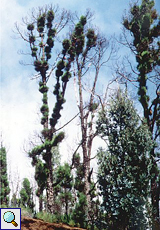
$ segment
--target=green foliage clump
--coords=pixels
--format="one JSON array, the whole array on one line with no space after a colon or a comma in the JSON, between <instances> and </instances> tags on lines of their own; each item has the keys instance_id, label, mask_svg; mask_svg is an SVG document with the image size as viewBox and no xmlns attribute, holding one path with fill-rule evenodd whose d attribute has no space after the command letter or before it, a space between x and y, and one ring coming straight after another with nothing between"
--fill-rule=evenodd
<instances>
[{"instance_id":1,"label":"green foliage clump","mask_svg":"<svg viewBox=\"0 0 160 230\"><path fill-rule=\"evenodd\" d=\"M38 73L41 69L41 63L42 65L41 61L37 60L34 62L35 69Z\"/></svg>"},{"instance_id":2,"label":"green foliage clump","mask_svg":"<svg viewBox=\"0 0 160 230\"><path fill-rule=\"evenodd\" d=\"M58 133L53 139L52 142L52 146L57 146L58 144L59 143L64 139L65 135L65 133L63 132Z\"/></svg>"},{"instance_id":3,"label":"green foliage clump","mask_svg":"<svg viewBox=\"0 0 160 230\"><path fill-rule=\"evenodd\" d=\"M71 45L68 51L69 56L70 54L70 60L73 61L74 61L75 55L76 55L75 48L72 46ZM72 43L73 45L75 44L73 43Z\"/></svg>"},{"instance_id":4,"label":"green foliage clump","mask_svg":"<svg viewBox=\"0 0 160 230\"><path fill-rule=\"evenodd\" d=\"M62 43L63 47L63 48L65 52L68 51L69 47L70 49L71 41L68 39L64 39Z\"/></svg>"},{"instance_id":5,"label":"green foliage clump","mask_svg":"<svg viewBox=\"0 0 160 230\"><path fill-rule=\"evenodd\" d=\"M53 10L49 10L51 11L48 11L47 15L47 19L48 23L47 26L50 27L49 24L50 26L49 22L50 24L54 19L55 16Z\"/></svg>"},{"instance_id":6,"label":"green foliage clump","mask_svg":"<svg viewBox=\"0 0 160 230\"><path fill-rule=\"evenodd\" d=\"M62 71L59 69L57 69L56 72L56 77L58 78L63 75L63 71Z\"/></svg>"},{"instance_id":7,"label":"green foliage clump","mask_svg":"<svg viewBox=\"0 0 160 230\"><path fill-rule=\"evenodd\" d=\"M37 50L39 49L35 46L33 46L31 50L32 50L32 54L30 54L34 57L38 56L37 55Z\"/></svg>"},{"instance_id":8,"label":"green foliage clump","mask_svg":"<svg viewBox=\"0 0 160 230\"><path fill-rule=\"evenodd\" d=\"M48 100L47 92L43 93L42 103L43 102L45 104L47 104Z\"/></svg>"},{"instance_id":9,"label":"green foliage clump","mask_svg":"<svg viewBox=\"0 0 160 230\"><path fill-rule=\"evenodd\" d=\"M44 148L44 147L42 144L41 146L37 146L33 148L31 152L29 154L30 157L33 157L37 155L40 155Z\"/></svg>"},{"instance_id":10,"label":"green foliage clump","mask_svg":"<svg viewBox=\"0 0 160 230\"><path fill-rule=\"evenodd\" d=\"M54 41L51 35L49 38L48 36L47 43L50 48L52 48L54 45Z\"/></svg>"},{"instance_id":11,"label":"green foliage clump","mask_svg":"<svg viewBox=\"0 0 160 230\"><path fill-rule=\"evenodd\" d=\"M47 93L49 88L45 85L41 83L38 85L40 85L39 90L41 93Z\"/></svg>"},{"instance_id":12,"label":"green foliage clump","mask_svg":"<svg viewBox=\"0 0 160 230\"><path fill-rule=\"evenodd\" d=\"M65 100L61 93L60 92L57 96L56 94L57 98L57 102L55 103L55 107L53 109L52 118L50 118L50 124L53 128L55 126L58 120L61 116L60 111L63 107L62 106L65 102ZM58 90L57 90L58 92L60 91ZM55 90L54 93L56 92ZM56 90L56 87L55 88Z\"/></svg>"},{"instance_id":13,"label":"green foliage clump","mask_svg":"<svg viewBox=\"0 0 160 230\"><path fill-rule=\"evenodd\" d=\"M55 37L56 33L57 32L55 28L51 29L49 29L48 32L48 37L51 37L49 36L54 37Z\"/></svg>"},{"instance_id":14,"label":"green foliage clump","mask_svg":"<svg viewBox=\"0 0 160 230\"><path fill-rule=\"evenodd\" d=\"M42 15L41 14L37 20L37 30L40 34L41 33L45 30L44 29L46 16L47 15L43 14Z\"/></svg>"},{"instance_id":15,"label":"green foliage clump","mask_svg":"<svg viewBox=\"0 0 160 230\"><path fill-rule=\"evenodd\" d=\"M96 46L97 35L96 37L95 33L93 29L89 29L86 36L87 36L88 40L87 43L87 47L90 48Z\"/></svg>"},{"instance_id":16,"label":"green foliage clump","mask_svg":"<svg viewBox=\"0 0 160 230\"><path fill-rule=\"evenodd\" d=\"M67 71L63 74L62 79L63 82L68 82L71 77L71 73Z\"/></svg>"},{"instance_id":17,"label":"green foliage clump","mask_svg":"<svg viewBox=\"0 0 160 230\"><path fill-rule=\"evenodd\" d=\"M36 40L35 36L30 35L29 38L29 42L33 44L34 44L34 43Z\"/></svg>"},{"instance_id":18,"label":"green foliage clump","mask_svg":"<svg viewBox=\"0 0 160 230\"><path fill-rule=\"evenodd\" d=\"M47 13L40 12L38 17L36 21L32 23L27 25L28 34L28 40L30 44L31 52L32 50L31 56L35 59L34 63L35 69L36 71L41 73L41 75L45 75L45 74L49 67L48 61L51 57L51 52L54 45L54 38L56 34L56 29L52 27L52 22L54 19L54 13L52 9L51 9L46 12ZM37 34L38 31L38 36ZM38 41L38 46L37 44ZM44 53L45 50L45 55Z\"/></svg>"},{"instance_id":19,"label":"green foliage clump","mask_svg":"<svg viewBox=\"0 0 160 230\"><path fill-rule=\"evenodd\" d=\"M57 64L57 69L60 70L64 69L65 66L65 62L62 60L60 60Z\"/></svg>"},{"instance_id":20,"label":"green foliage clump","mask_svg":"<svg viewBox=\"0 0 160 230\"><path fill-rule=\"evenodd\" d=\"M74 60L75 53L78 57L83 51L83 50L85 42L84 30L84 26L86 22L86 17L82 16L80 19L80 21L75 25L75 29L73 33L71 38L72 46L70 48L69 53L71 57L72 60Z\"/></svg>"},{"instance_id":21,"label":"green foliage clump","mask_svg":"<svg viewBox=\"0 0 160 230\"><path fill-rule=\"evenodd\" d=\"M28 24L27 29L30 31L34 30L34 25L32 24Z\"/></svg>"},{"instance_id":22,"label":"green foliage clump","mask_svg":"<svg viewBox=\"0 0 160 230\"><path fill-rule=\"evenodd\" d=\"M44 114L47 112L48 114L49 110L48 105L44 104L43 104L40 110L41 110L41 113Z\"/></svg>"},{"instance_id":23,"label":"green foliage clump","mask_svg":"<svg viewBox=\"0 0 160 230\"><path fill-rule=\"evenodd\" d=\"M51 52L51 47L48 45L46 45L45 48L45 52L46 54L50 54Z\"/></svg>"},{"instance_id":24,"label":"green foliage clump","mask_svg":"<svg viewBox=\"0 0 160 230\"><path fill-rule=\"evenodd\" d=\"M70 166L66 163L65 162L64 166L59 166L58 170L57 171L57 176L56 176L58 181L60 181L60 185L63 187L70 189L72 188L73 184L73 176L71 174L71 170Z\"/></svg>"},{"instance_id":25,"label":"green foliage clump","mask_svg":"<svg viewBox=\"0 0 160 230\"><path fill-rule=\"evenodd\" d=\"M36 57L37 54L36 51L32 51L32 55L31 53L32 57Z\"/></svg>"},{"instance_id":26,"label":"green foliage clump","mask_svg":"<svg viewBox=\"0 0 160 230\"><path fill-rule=\"evenodd\" d=\"M87 20L85 16L81 16L80 19L80 23L84 26L87 22Z\"/></svg>"}]
</instances>

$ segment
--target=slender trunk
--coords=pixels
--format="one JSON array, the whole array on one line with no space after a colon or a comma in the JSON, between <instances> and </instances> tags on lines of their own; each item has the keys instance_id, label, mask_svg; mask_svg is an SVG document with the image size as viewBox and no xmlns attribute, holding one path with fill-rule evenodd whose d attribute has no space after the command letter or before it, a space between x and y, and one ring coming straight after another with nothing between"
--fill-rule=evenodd
<instances>
[{"instance_id":1,"label":"slender trunk","mask_svg":"<svg viewBox=\"0 0 160 230\"><path fill-rule=\"evenodd\" d=\"M39 212L42 212L43 208L43 195L40 195L39 200Z\"/></svg>"},{"instance_id":2,"label":"slender trunk","mask_svg":"<svg viewBox=\"0 0 160 230\"><path fill-rule=\"evenodd\" d=\"M83 159L84 169L84 193L86 197L86 203L87 201L86 209L86 213L85 213L88 220L89 218L89 214L91 206L91 201L89 192L90 190L90 184L88 180L90 169L90 162L87 155L87 149L85 149L87 148L83 149L83 153L84 155Z\"/></svg>"},{"instance_id":3,"label":"slender trunk","mask_svg":"<svg viewBox=\"0 0 160 230\"><path fill-rule=\"evenodd\" d=\"M47 183L47 207L48 211L52 214L54 214L54 209L55 211L54 206L54 193L53 188L52 184L53 186L53 181L51 173L48 174Z\"/></svg>"},{"instance_id":4,"label":"slender trunk","mask_svg":"<svg viewBox=\"0 0 160 230\"><path fill-rule=\"evenodd\" d=\"M79 98L80 102L79 106L80 114L81 127L82 135L82 144L83 158L84 176L84 193L86 197L86 207L85 214L88 220L89 218L89 211L88 213L90 206L89 208L90 200L90 194L89 196L90 185L88 180L89 172L90 168L88 155L87 150L87 128L85 122L85 117L83 107L83 98L82 91L81 74L81 70L79 66L79 65L77 60L78 70L78 75L79 93Z\"/></svg>"},{"instance_id":5,"label":"slender trunk","mask_svg":"<svg viewBox=\"0 0 160 230\"><path fill-rule=\"evenodd\" d=\"M65 210L67 218L68 218L68 200L66 195L65 197ZM67 193L67 189L65 187L65 195Z\"/></svg>"},{"instance_id":6,"label":"slender trunk","mask_svg":"<svg viewBox=\"0 0 160 230\"><path fill-rule=\"evenodd\" d=\"M52 160L52 156L51 151L52 150L48 151L47 156L47 166L48 170L47 181L47 208L50 213L54 214L55 210L54 203L54 196L53 181L53 175Z\"/></svg>"}]
</instances>

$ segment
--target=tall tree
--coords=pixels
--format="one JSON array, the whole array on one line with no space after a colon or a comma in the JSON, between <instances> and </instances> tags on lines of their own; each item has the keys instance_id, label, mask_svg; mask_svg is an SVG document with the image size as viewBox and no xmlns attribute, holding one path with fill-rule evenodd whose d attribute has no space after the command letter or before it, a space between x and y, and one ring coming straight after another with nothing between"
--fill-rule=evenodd
<instances>
[{"instance_id":1,"label":"tall tree","mask_svg":"<svg viewBox=\"0 0 160 230\"><path fill-rule=\"evenodd\" d=\"M64 28L68 21L70 17L68 12L64 10L59 14L58 8L50 6L39 8L38 11L33 11L31 16L28 21L25 17L24 23L27 28L27 32L23 34L17 24L16 27L18 33L24 41L28 43L31 51L31 55L33 58L33 64L35 69L38 73L39 83L39 90L42 95L42 100L43 104L40 110L42 114L41 123L43 125L42 136L42 144L33 148L29 155L32 159L32 164L35 166L40 163L38 159L40 155L43 162L46 169L47 179L47 201L48 211L54 214L54 201L53 180L52 149L56 146L63 140L64 136L63 131L57 134L55 127L60 117L61 117L60 112L63 108L62 104L63 105L65 101L64 97L66 89L67 83L71 75L69 71L70 67L71 59L65 57L70 47L70 40L65 40L62 45L62 50L59 54L59 62L55 64L51 65L52 67L49 71L49 60L51 59L53 63L51 52L53 49L55 40L60 31ZM56 102L52 113L50 118L48 102L48 88L47 84L52 72L56 68L55 74L56 78L55 88L53 92L56 98Z\"/></svg>"},{"instance_id":2,"label":"tall tree","mask_svg":"<svg viewBox=\"0 0 160 230\"><path fill-rule=\"evenodd\" d=\"M76 94L77 104L80 116L81 134L81 139L80 144L77 150L81 147L83 155L83 162L84 184L84 189L83 191L86 197L86 205L85 212L86 220L90 220L91 203L90 188L90 179L92 171L91 168L91 157L93 140L97 134L95 128L94 123L95 119L95 115L100 105L103 100L99 100L100 96L96 94L96 88L101 67L106 63L103 58L106 51L109 46L109 42L92 28L88 28L86 24L89 17L91 17L91 13L87 12L86 17L82 16L79 22L77 23L73 32L71 35L71 41L75 58L74 59L74 64L73 68L75 88ZM93 79L87 79L87 75L88 77L90 72ZM86 94L88 94L88 98L86 98ZM113 51L112 48L110 55ZM88 82L90 82L90 87ZM74 162L74 160L74 153L73 158Z\"/></svg>"},{"instance_id":3,"label":"tall tree","mask_svg":"<svg viewBox=\"0 0 160 230\"><path fill-rule=\"evenodd\" d=\"M102 197L102 209L105 216L105 224L108 229L147 229L147 219L146 221L144 206L146 209L147 201L148 201L149 183L151 177L149 169L152 165L152 163L149 158L149 153L153 146L153 142L151 138L151 135L146 124L141 124L139 117L131 102L127 97L127 96L118 91L116 95L111 102L108 111L102 111L99 118L98 125L98 129L101 136L107 140L108 144L107 150L99 150L98 159L99 171L98 176L100 193Z\"/></svg>"},{"instance_id":4,"label":"tall tree","mask_svg":"<svg viewBox=\"0 0 160 230\"><path fill-rule=\"evenodd\" d=\"M123 23L125 29L123 35L123 44L129 48L136 58L137 64L136 70L131 63L128 59L128 64L130 65L133 73L127 76L119 70L117 72L123 77L133 83L133 81L138 82L138 90L139 100L142 106L144 112L144 116L147 121L148 126L152 134L153 140L157 140L160 134L159 130L160 120L160 96L159 89L160 73L159 69L160 61L159 57L160 51L160 43L158 39L160 35L160 22L158 13L154 7L155 3L151 0L142 0L142 3L139 5L136 3L131 6L129 14L124 18ZM153 164L152 172L155 176L151 182L151 194L153 209L153 218L156 219L159 217L159 187L158 176L159 172L156 161L158 156L154 147L151 151L151 157ZM130 76L137 74L131 80ZM130 35L132 36L132 40L128 40ZM127 30L130 33L127 36Z\"/></svg>"},{"instance_id":5,"label":"tall tree","mask_svg":"<svg viewBox=\"0 0 160 230\"><path fill-rule=\"evenodd\" d=\"M3 145L1 143L0 154L0 179L1 177L0 182L0 204L3 205L8 205L9 201L9 197L8 196L10 192L9 184L8 180L7 171L7 159L6 157L7 153L5 147L1 146Z\"/></svg>"}]
</instances>

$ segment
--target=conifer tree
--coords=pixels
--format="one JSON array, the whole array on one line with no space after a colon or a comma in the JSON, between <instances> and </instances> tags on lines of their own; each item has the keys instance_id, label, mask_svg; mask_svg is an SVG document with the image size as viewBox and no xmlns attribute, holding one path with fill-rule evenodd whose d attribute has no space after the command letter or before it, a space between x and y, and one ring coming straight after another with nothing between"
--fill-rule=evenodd
<instances>
[{"instance_id":1,"label":"conifer tree","mask_svg":"<svg viewBox=\"0 0 160 230\"><path fill-rule=\"evenodd\" d=\"M138 77L136 80L138 83L138 90L139 100L143 108L144 116L147 121L148 126L152 134L152 139L158 141L158 137L160 134L159 128L160 122L160 106L159 77L160 73L158 67L160 64L160 44L159 40L160 32L160 17L158 13L154 7L155 2L151 0L142 0L141 6L136 3L131 7L130 11L129 16L124 18L123 24L125 28L129 31L132 36L132 41L128 41L128 38L125 34L125 38L127 38L127 42L125 42L135 56L137 63ZM153 208L152 215L155 220L159 217L159 175L158 177L159 171L157 165L156 160L158 156L156 153L156 149L155 148L151 150L151 157L153 165L151 170L154 177L151 181L151 194L152 204ZM154 93L150 94L150 90L153 85Z\"/></svg>"},{"instance_id":2,"label":"conifer tree","mask_svg":"<svg viewBox=\"0 0 160 230\"><path fill-rule=\"evenodd\" d=\"M29 208L33 211L34 206L33 197L33 192L31 187L30 184L29 180L26 178L24 178L22 185L23 185L21 190L20 191L20 202L24 207Z\"/></svg>"},{"instance_id":3,"label":"conifer tree","mask_svg":"<svg viewBox=\"0 0 160 230\"><path fill-rule=\"evenodd\" d=\"M1 144L0 153L0 204L3 205L8 205L9 203L9 198L8 196L10 192L9 184L7 176L7 159L6 157L7 153L5 147L4 148Z\"/></svg>"},{"instance_id":4,"label":"conifer tree","mask_svg":"<svg viewBox=\"0 0 160 230\"><path fill-rule=\"evenodd\" d=\"M63 214L65 214L65 217L68 221L69 219L69 215L71 211L71 207L73 204L73 197L72 193L73 183L73 175L71 174L71 170L70 166L66 163L63 165L61 165L57 168L56 173L56 180L55 184L57 184L57 187L56 185L55 190L57 190L57 200L60 204L62 210L64 207L64 211L65 210Z\"/></svg>"},{"instance_id":5,"label":"conifer tree","mask_svg":"<svg viewBox=\"0 0 160 230\"><path fill-rule=\"evenodd\" d=\"M102 197L102 211L105 216L105 228L118 230L123 229L147 229L147 221L145 216L147 205L149 189L149 183L152 175L150 173L151 162L149 156L150 151L153 146L153 142L151 138L151 134L148 129L147 125L141 124L139 117L130 100L119 90L115 97L111 101L108 111L102 111L99 118L98 125L99 134L108 141L108 146L107 150L99 150L98 160L99 170L98 176L100 193Z\"/></svg>"}]
</instances>

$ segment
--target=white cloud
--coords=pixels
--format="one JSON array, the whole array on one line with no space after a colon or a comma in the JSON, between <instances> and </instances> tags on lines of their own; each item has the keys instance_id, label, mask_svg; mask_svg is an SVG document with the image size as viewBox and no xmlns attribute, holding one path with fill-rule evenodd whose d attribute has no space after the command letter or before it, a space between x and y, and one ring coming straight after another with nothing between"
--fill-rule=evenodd
<instances>
[{"instance_id":1,"label":"white cloud","mask_svg":"<svg viewBox=\"0 0 160 230\"><path fill-rule=\"evenodd\" d=\"M27 89L24 89L25 85L22 81L21 76L17 76L16 80L11 78L10 82L3 87L1 93L3 101L1 103L1 130L4 143L8 150L7 158L13 163L12 168L14 171L18 169L21 173L21 180L25 176L26 172L29 175L27 164L28 160L25 155L23 148L24 141L28 139L29 135L33 134L33 130L39 128L39 125L35 122L37 118L37 113L38 109L37 102L39 100L39 96L36 91L36 87L34 90L31 84L29 89L29 83Z\"/></svg>"}]
</instances>

